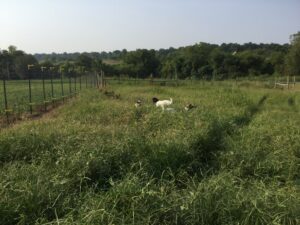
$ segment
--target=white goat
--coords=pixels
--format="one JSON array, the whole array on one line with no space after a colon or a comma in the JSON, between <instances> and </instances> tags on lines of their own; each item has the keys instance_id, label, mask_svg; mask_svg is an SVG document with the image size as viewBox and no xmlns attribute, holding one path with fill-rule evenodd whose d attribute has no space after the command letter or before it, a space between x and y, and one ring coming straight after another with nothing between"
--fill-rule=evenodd
<instances>
[{"instance_id":1,"label":"white goat","mask_svg":"<svg viewBox=\"0 0 300 225\"><path fill-rule=\"evenodd\" d=\"M157 106L155 107L161 107L164 112L165 107L171 105L173 103L173 99L171 97L170 100L160 100L155 97L152 99L153 103Z\"/></svg>"}]
</instances>

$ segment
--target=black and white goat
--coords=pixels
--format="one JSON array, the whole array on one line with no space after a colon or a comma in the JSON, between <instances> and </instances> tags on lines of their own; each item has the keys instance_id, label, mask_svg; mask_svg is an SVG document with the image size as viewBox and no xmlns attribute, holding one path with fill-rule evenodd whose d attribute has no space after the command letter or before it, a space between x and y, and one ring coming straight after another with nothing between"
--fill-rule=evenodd
<instances>
[{"instance_id":1,"label":"black and white goat","mask_svg":"<svg viewBox=\"0 0 300 225\"><path fill-rule=\"evenodd\" d=\"M165 108L165 107L171 105L173 103L173 99L171 97L170 100L159 100L158 98L154 97L152 99L153 103L157 106L155 107L161 107L164 112Z\"/></svg>"},{"instance_id":2,"label":"black and white goat","mask_svg":"<svg viewBox=\"0 0 300 225\"><path fill-rule=\"evenodd\" d=\"M188 111L192 109L198 107L192 104L189 104L185 106L185 110Z\"/></svg>"},{"instance_id":3,"label":"black and white goat","mask_svg":"<svg viewBox=\"0 0 300 225\"><path fill-rule=\"evenodd\" d=\"M142 101L139 99L138 99L135 104L136 109L137 108L142 106Z\"/></svg>"}]
</instances>

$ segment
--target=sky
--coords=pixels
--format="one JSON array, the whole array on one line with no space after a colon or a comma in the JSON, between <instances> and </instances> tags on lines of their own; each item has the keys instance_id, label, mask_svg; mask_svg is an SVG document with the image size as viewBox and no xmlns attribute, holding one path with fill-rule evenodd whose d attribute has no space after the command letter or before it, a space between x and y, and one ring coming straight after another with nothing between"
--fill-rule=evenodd
<instances>
[{"instance_id":1,"label":"sky","mask_svg":"<svg viewBox=\"0 0 300 225\"><path fill-rule=\"evenodd\" d=\"M18 48L28 53L97 52L127 49L134 50L139 48L156 49L192 45L196 43L203 42L218 44L225 43L277 43L281 44L289 42L289 36L300 31L300 0L0 0L0 49L6 49L10 45L14 45Z\"/></svg>"}]
</instances>

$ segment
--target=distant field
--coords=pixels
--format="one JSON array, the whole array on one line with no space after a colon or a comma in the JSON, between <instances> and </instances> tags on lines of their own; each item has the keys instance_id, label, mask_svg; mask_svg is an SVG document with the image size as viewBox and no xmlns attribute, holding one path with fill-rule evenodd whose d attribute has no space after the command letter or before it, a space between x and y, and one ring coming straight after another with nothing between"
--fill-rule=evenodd
<instances>
[{"instance_id":1,"label":"distant field","mask_svg":"<svg viewBox=\"0 0 300 225\"><path fill-rule=\"evenodd\" d=\"M23 122L0 132L0 224L88 224L208 224L229 225L276 224L297 225L300 221L300 92L295 89L285 91L269 88L268 84L245 82L238 85L234 82L191 82L179 85L164 86L130 82L120 85L117 80L109 83L108 89L122 96L120 100L107 96L95 89L87 89L81 92L77 98L43 118L38 120ZM163 112L152 104L151 98L155 96L161 99L173 98L175 113ZM190 102L198 107L186 113L183 107ZM137 109L133 105L137 99L142 99L142 107Z\"/></svg>"}]
</instances>

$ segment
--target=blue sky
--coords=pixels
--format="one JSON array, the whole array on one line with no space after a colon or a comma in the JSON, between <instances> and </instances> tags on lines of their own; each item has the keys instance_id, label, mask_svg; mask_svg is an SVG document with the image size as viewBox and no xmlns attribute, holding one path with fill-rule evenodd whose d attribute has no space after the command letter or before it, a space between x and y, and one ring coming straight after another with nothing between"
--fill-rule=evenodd
<instances>
[{"instance_id":1,"label":"blue sky","mask_svg":"<svg viewBox=\"0 0 300 225\"><path fill-rule=\"evenodd\" d=\"M159 0L51 0L0 0L0 48L5 49L10 45L14 45L28 53L57 52L110 51L125 48L129 50L140 48L157 49L190 45L200 42L216 43L217 44L233 42L240 43L252 42L257 43L289 43L289 35L300 31L300 0Z\"/></svg>"}]
</instances>

